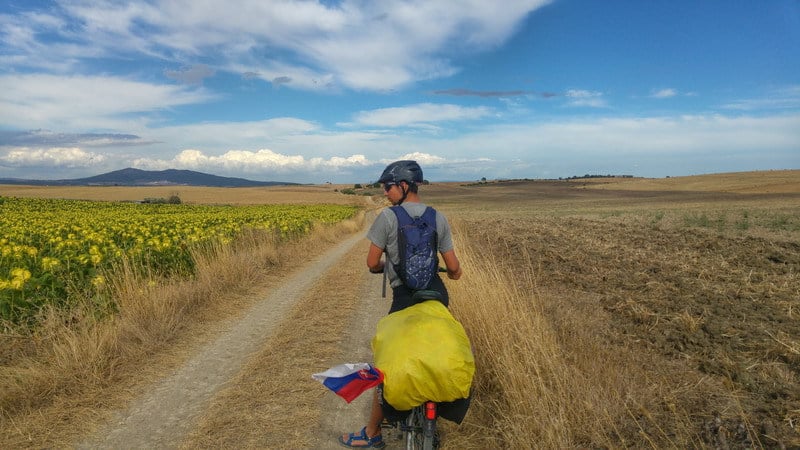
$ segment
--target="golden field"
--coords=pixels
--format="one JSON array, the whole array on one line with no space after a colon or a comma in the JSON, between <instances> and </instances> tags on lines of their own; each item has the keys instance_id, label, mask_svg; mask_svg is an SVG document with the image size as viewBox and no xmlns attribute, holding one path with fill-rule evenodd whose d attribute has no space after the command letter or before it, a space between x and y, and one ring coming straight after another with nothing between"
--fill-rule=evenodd
<instances>
[{"instance_id":1,"label":"golden field","mask_svg":"<svg viewBox=\"0 0 800 450\"><path fill-rule=\"evenodd\" d=\"M800 443L800 170L661 179L600 179L557 181L518 181L428 188L424 200L451 213L470 265L464 283L453 283L454 307L472 336L482 338L478 352L480 390L476 396L480 412L468 417L470 432L452 448L486 439L487 446L501 438L511 448L561 448L795 448Z\"/></svg>"}]
</instances>

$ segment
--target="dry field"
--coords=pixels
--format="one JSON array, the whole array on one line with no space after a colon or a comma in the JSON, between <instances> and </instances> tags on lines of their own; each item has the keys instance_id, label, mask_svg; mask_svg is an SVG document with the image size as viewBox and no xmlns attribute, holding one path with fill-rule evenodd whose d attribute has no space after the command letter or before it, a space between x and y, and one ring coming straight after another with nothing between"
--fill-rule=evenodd
<instances>
[{"instance_id":1,"label":"dry field","mask_svg":"<svg viewBox=\"0 0 800 450\"><path fill-rule=\"evenodd\" d=\"M444 424L444 448L800 448L800 170L650 180L606 179L559 181L519 181L473 185L443 183L422 187L423 200L446 213L453 224L466 276L450 283L453 313L462 320L474 344L478 366L472 408L461 427ZM325 393L314 383L292 384L291 401L305 405L302 411L287 411L265 393L264 374L276 370L273 354L305 366L292 368L307 375L353 351L342 336L348 317L359 302L375 306L376 298L364 298L363 290L377 291L364 283L362 252L319 279L320 294L311 292L308 305L332 289L339 293L328 311L300 303L258 359L230 385L236 400L220 395L185 448L209 446L265 448L286 444L294 448L324 448L335 435L322 424L316 442L310 417L326 417ZM78 433L71 424L97 416L102 404L118 405L130 388L124 380L138 377L142 361L148 360L154 374L172 366L147 359L184 338L153 335L146 345L137 344L163 313L143 311L134 336L108 355L112 371L104 375L77 349L89 354L96 349L69 338L76 345L58 349L90 364L67 379L33 400L24 414L0 417L10 444L29 432L29 448L61 447ZM210 294L192 291L180 284L168 289L169 297L186 297L196 312L163 325L165 334L182 336L209 333L211 323L232 314L228 290L241 305L254 301L247 292L272 288L249 284L283 272L282 265L313 257L340 235L274 256L252 253L259 247L243 243L245 252L209 262ZM379 197L343 195L330 185L281 188L49 188L0 186L0 195L135 201L178 194L186 203L349 203L375 206ZM201 298L221 299L223 303L198 306ZM242 273L242 261L263 261ZM47 405L63 390L63 404ZM143 284L133 278L130 291ZM119 352L134 355L119 361ZM38 436L51 429L54 436Z\"/></svg>"},{"instance_id":2,"label":"dry field","mask_svg":"<svg viewBox=\"0 0 800 450\"><path fill-rule=\"evenodd\" d=\"M232 188L220 188L189 186L157 186L135 187L109 186L69 186L61 187L0 185L0 196L13 197L56 198L107 201L142 201L148 198L159 198L166 199L174 195L180 197L183 203L196 204L316 204L324 203L347 204L363 204L363 199L358 196L345 196L336 191L343 186L335 185L309 185Z\"/></svg>"},{"instance_id":3,"label":"dry field","mask_svg":"<svg viewBox=\"0 0 800 450\"><path fill-rule=\"evenodd\" d=\"M589 383L587 398L597 391L608 392L607 411L615 428L572 434L568 441L584 446L638 447L793 448L800 446L800 170L654 180L594 180L507 182L468 186L455 184L426 187L424 199L450 213L466 243L479 252L472 271L481 271L481 260L497 266L546 319L536 327L552 328L560 359L565 357L567 384ZM542 398L530 398L528 408L542 408ZM575 422L583 412L566 409ZM563 402L581 402L565 392ZM585 418L587 428L597 427L597 422ZM614 412L615 402L622 403L623 412Z\"/></svg>"},{"instance_id":4,"label":"dry field","mask_svg":"<svg viewBox=\"0 0 800 450\"><path fill-rule=\"evenodd\" d=\"M800 189L800 170L778 170L772 171L712 174L700 176L693 176L675 177L664 179L627 179L621 178L607 179L597 178L590 180L582 180L586 182L592 181L593 188L617 190L652 190L703 191L749 193L797 193Z\"/></svg>"}]
</instances>

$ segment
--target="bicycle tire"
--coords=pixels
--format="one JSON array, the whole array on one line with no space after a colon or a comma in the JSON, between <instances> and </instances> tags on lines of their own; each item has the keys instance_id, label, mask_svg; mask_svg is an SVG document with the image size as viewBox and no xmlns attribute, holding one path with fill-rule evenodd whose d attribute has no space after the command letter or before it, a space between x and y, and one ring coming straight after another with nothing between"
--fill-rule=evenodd
<instances>
[{"instance_id":1,"label":"bicycle tire","mask_svg":"<svg viewBox=\"0 0 800 450\"><path fill-rule=\"evenodd\" d=\"M406 420L405 435L406 450L435 450L438 446L438 440L436 434L436 419L428 419L425 415L425 407L424 404L413 409Z\"/></svg>"}]
</instances>

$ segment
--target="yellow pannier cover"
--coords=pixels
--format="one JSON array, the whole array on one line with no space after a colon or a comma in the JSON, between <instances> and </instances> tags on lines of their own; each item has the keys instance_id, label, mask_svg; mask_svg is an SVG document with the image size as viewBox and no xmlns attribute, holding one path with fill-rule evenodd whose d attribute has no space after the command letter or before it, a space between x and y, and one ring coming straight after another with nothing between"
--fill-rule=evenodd
<instances>
[{"instance_id":1,"label":"yellow pannier cover","mask_svg":"<svg viewBox=\"0 0 800 450\"><path fill-rule=\"evenodd\" d=\"M440 301L432 300L420 303L388 315L380 320L371 343L376 367L385 374L383 394L387 402L397 410L409 410L427 401L447 402L468 397L475 368L470 342L463 327Z\"/></svg>"}]
</instances>

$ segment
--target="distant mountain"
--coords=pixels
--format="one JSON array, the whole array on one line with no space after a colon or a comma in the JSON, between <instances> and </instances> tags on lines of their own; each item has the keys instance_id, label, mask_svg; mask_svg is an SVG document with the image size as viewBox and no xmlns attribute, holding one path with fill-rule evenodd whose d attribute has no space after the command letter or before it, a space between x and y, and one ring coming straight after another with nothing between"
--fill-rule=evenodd
<instances>
[{"instance_id":1,"label":"distant mountain","mask_svg":"<svg viewBox=\"0 0 800 450\"><path fill-rule=\"evenodd\" d=\"M166 186L174 185L191 186L226 187L249 187L283 185L293 185L298 183L277 182L271 181L265 182L248 180L243 178L223 177L194 171L169 169L161 171L149 171L132 168L127 168L86 178L54 180L38 180L7 178L0 178L0 184L31 185L64 186Z\"/></svg>"}]
</instances>

